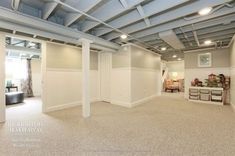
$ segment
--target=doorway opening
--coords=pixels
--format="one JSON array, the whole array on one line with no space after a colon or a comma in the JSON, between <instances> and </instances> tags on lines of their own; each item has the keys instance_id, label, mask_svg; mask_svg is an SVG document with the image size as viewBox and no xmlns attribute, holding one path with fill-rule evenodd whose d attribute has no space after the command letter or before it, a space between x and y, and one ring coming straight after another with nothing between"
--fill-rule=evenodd
<instances>
[{"instance_id":1,"label":"doorway opening","mask_svg":"<svg viewBox=\"0 0 235 156\"><path fill-rule=\"evenodd\" d=\"M5 89L6 111L6 120L20 118L24 117L30 114L37 114L42 112L42 101L41 97L42 93L42 74L41 69L42 65L41 64L41 43L24 39L12 37L7 36L5 40L6 44L5 67Z\"/></svg>"}]
</instances>

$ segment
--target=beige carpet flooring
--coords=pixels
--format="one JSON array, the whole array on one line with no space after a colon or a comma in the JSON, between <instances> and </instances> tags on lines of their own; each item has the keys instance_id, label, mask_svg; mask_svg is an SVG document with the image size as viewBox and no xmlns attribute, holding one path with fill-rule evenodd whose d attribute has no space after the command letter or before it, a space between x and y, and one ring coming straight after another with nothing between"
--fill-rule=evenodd
<instances>
[{"instance_id":1,"label":"beige carpet flooring","mask_svg":"<svg viewBox=\"0 0 235 156\"><path fill-rule=\"evenodd\" d=\"M235 114L230 106L220 106L187 102L183 99L181 94L165 94L149 102L130 109L101 102L92 104L92 116L86 120L81 117L81 107L77 107L47 114L40 114L40 103L38 99L28 99L24 105L7 107L7 122L4 124L0 124L0 155L3 156L96 156L235 156Z\"/></svg>"}]
</instances>

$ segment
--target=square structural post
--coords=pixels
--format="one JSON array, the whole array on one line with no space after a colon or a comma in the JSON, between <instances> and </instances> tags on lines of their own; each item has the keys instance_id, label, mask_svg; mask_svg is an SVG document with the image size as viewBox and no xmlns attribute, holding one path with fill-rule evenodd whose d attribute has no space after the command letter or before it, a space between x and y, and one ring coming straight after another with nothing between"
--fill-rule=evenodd
<instances>
[{"instance_id":1,"label":"square structural post","mask_svg":"<svg viewBox=\"0 0 235 156\"><path fill-rule=\"evenodd\" d=\"M90 115L90 43L92 43L92 41L85 39L80 39L80 40L82 43L82 113L84 118L89 117Z\"/></svg>"},{"instance_id":2,"label":"square structural post","mask_svg":"<svg viewBox=\"0 0 235 156\"><path fill-rule=\"evenodd\" d=\"M5 47L5 34L1 33L0 34L0 122L5 122L5 108L6 110L5 101L5 52L6 54Z\"/></svg>"}]
</instances>

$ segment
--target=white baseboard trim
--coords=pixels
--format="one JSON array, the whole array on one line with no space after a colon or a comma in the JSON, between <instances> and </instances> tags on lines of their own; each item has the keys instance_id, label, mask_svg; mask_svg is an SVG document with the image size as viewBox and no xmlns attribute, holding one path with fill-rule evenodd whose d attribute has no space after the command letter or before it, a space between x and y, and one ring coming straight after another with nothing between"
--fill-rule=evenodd
<instances>
[{"instance_id":1,"label":"white baseboard trim","mask_svg":"<svg viewBox=\"0 0 235 156\"><path fill-rule=\"evenodd\" d=\"M80 101L76 101L74 102L63 104L56 106L47 107L45 111L45 112L49 112L61 110L74 107L81 105L83 103Z\"/></svg>"},{"instance_id":2,"label":"white baseboard trim","mask_svg":"<svg viewBox=\"0 0 235 156\"><path fill-rule=\"evenodd\" d=\"M122 101L115 100L111 100L111 102L110 103L114 105L123 106L121 107L131 108L131 103Z\"/></svg>"},{"instance_id":3,"label":"white baseboard trim","mask_svg":"<svg viewBox=\"0 0 235 156\"><path fill-rule=\"evenodd\" d=\"M157 93L157 94L152 95L148 97L138 100L134 102L126 102L122 101L114 100L111 101L111 104L122 106L127 108L131 108L136 106L147 102L155 98L156 97L161 95L161 93Z\"/></svg>"},{"instance_id":4,"label":"white baseboard trim","mask_svg":"<svg viewBox=\"0 0 235 156\"><path fill-rule=\"evenodd\" d=\"M161 95L160 92L159 94L155 94L145 98L139 100L131 103L131 107L135 107L136 106L147 102L155 98L156 97Z\"/></svg>"},{"instance_id":5,"label":"white baseboard trim","mask_svg":"<svg viewBox=\"0 0 235 156\"><path fill-rule=\"evenodd\" d=\"M76 101L74 102L68 103L59 105L57 106L53 106L46 108L45 113L52 112L52 111L56 111L70 108L78 106L81 106L82 105L82 101ZM101 100L97 99L93 99L92 98L91 103L98 102Z\"/></svg>"}]
</instances>

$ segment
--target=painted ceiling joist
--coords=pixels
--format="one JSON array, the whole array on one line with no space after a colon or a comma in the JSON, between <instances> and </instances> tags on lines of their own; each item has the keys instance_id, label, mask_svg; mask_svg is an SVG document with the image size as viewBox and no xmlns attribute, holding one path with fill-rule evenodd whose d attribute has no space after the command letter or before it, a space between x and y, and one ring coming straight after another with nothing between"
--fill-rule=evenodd
<instances>
[{"instance_id":1,"label":"painted ceiling joist","mask_svg":"<svg viewBox=\"0 0 235 156\"><path fill-rule=\"evenodd\" d=\"M216 18L204 21L199 22L194 24L194 29L197 30L198 34L207 34L211 32L216 32L222 30L231 28L235 27L235 23L234 23L227 25L220 24L223 22L235 21L235 14L229 14L229 15ZM158 35L158 31L157 33L145 36L139 39L148 42L146 41L156 40ZM188 25L181 27L184 33L189 33L193 31L191 23L190 25ZM177 35L182 34L182 32L178 27L175 31Z\"/></svg>"},{"instance_id":2,"label":"painted ceiling joist","mask_svg":"<svg viewBox=\"0 0 235 156\"><path fill-rule=\"evenodd\" d=\"M184 23L190 22L190 21L186 21L183 19L182 18L186 16L191 14L196 13L204 6L216 6L222 4L223 4L227 1L231 1L229 0L215 0L211 1L196 1L190 4L184 6L179 9L176 9L165 13L158 16L153 16L151 19L151 26L150 28L146 27L145 22L139 22L128 26L122 29L119 29L129 34L133 34L136 32L143 32L148 31L157 27L159 26L157 25L164 25L164 23L169 22L169 25L172 25L171 28L177 28L178 25L174 25L174 23L178 22L183 24ZM106 35L105 36L108 40L112 40L118 38L118 33L114 32L113 32ZM191 21L194 21L205 17L200 17L202 18L199 18L192 20ZM220 11L225 9L222 9L212 14L215 14ZM228 8L228 10L234 9L232 8ZM174 22L175 19L179 19L175 21ZM206 16L207 17L211 15ZM161 31L156 31L159 32Z\"/></svg>"},{"instance_id":3,"label":"painted ceiling joist","mask_svg":"<svg viewBox=\"0 0 235 156\"><path fill-rule=\"evenodd\" d=\"M42 18L44 19L48 19L48 18L57 6L59 4L57 3L52 1L48 1L48 3L47 1L43 9L43 10L42 14L43 12Z\"/></svg>"},{"instance_id":4,"label":"painted ceiling joist","mask_svg":"<svg viewBox=\"0 0 235 156\"><path fill-rule=\"evenodd\" d=\"M146 9L145 16L143 17L148 18L163 11L171 8L189 1L190 0L176 0L169 2L171 1L161 0L154 0L142 6L142 7L145 11ZM141 20L144 18L140 16L139 17L139 13L135 10L132 10L127 14L119 17L107 23L117 28L121 28ZM112 32L114 30L106 29L96 29L96 35L99 36ZM162 5L159 5L160 4Z\"/></svg>"},{"instance_id":5,"label":"painted ceiling joist","mask_svg":"<svg viewBox=\"0 0 235 156\"><path fill-rule=\"evenodd\" d=\"M207 16L203 16L203 17L188 21L183 20L185 19L181 19L168 23L162 24L158 26L152 27L148 29L131 34L132 36L136 38L140 38L156 33L163 31L165 31L188 25L189 25L200 22L215 18L221 17L224 16L231 14L235 12L235 7L231 8L225 8L218 11L212 14ZM114 38L118 38L116 35L115 37L111 37ZM121 39L117 39L117 41L119 40ZM152 23L153 25L153 22Z\"/></svg>"},{"instance_id":6,"label":"painted ceiling joist","mask_svg":"<svg viewBox=\"0 0 235 156\"><path fill-rule=\"evenodd\" d=\"M82 15L78 13L74 13L70 12L72 13L68 13L66 16L64 20L64 25L67 27L73 23L80 17L82 16Z\"/></svg>"},{"instance_id":7,"label":"painted ceiling joist","mask_svg":"<svg viewBox=\"0 0 235 156\"><path fill-rule=\"evenodd\" d=\"M7 9L0 7L0 19L10 22L14 24L19 24L25 27L37 29L42 31L49 32L53 34L60 35L68 37L77 39L81 38L85 38L93 41L95 44L110 48L111 49L119 49L120 46L116 44L97 37L69 28L67 28L63 26L49 22L46 21L38 18L30 17L32 16L27 16L23 14L17 13Z\"/></svg>"},{"instance_id":8,"label":"painted ceiling joist","mask_svg":"<svg viewBox=\"0 0 235 156\"><path fill-rule=\"evenodd\" d=\"M148 17L146 17L144 10L140 4L139 6L138 4L137 9L140 15L144 20L147 26L149 27L151 25L150 21Z\"/></svg>"},{"instance_id":9,"label":"painted ceiling joist","mask_svg":"<svg viewBox=\"0 0 235 156\"><path fill-rule=\"evenodd\" d=\"M128 5L126 0L119 0L122 5L124 8L128 8Z\"/></svg>"},{"instance_id":10,"label":"painted ceiling joist","mask_svg":"<svg viewBox=\"0 0 235 156\"><path fill-rule=\"evenodd\" d=\"M106 21L123 13L131 9L135 6L145 1L143 0L128 0L131 2L128 6L127 8L123 8L123 6L118 2L120 1L114 0L110 0L107 4L101 7L92 13L91 16L92 16L105 22ZM86 32L95 27L99 25L100 23L97 22L85 21L82 26L82 31L85 32Z\"/></svg>"},{"instance_id":11,"label":"painted ceiling joist","mask_svg":"<svg viewBox=\"0 0 235 156\"><path fill-rule=\"evenodd\" d=\"M96 6L102 2L102 0L90 0L89 2L86 0L80 0L79 3L79 4L78 8L85 12L86 13ZM64 20L65 20L64 25L66 26L70 26L72 24L81 17L82 17L82 14L81 13L71 12L67 14Z\"/></svg>"}]
</instances>

